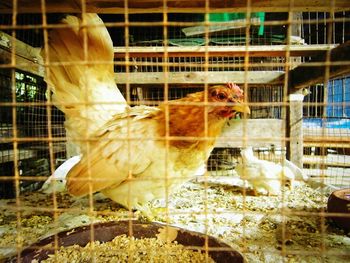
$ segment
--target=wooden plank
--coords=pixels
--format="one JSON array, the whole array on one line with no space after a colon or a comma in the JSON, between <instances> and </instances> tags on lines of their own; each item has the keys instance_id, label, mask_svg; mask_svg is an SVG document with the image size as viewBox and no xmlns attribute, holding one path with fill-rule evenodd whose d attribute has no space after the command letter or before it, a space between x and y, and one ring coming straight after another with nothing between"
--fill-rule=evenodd
<instances>
[{"instance_id":1,"label":"wooden plank","mask_svg":"<svg viewBox=\"0 0 350 263\"><path fill-rule=\"evenodd\" d=\"M310 176L321 177L341 177L345 176L349 178L350 180L350 169L348 168L330 167L326 168L328 169L306 169L304 168L303 170L306 174Z\"/></svg>"},{"instance_id":2,"label":"wooden plank","mask_svg":"<svg viewBox=\"0 0 350 263\"><path fill-rule=\"evenodd\" d=\"M350 137L350 130L346 128L325 128L319 127L315 126L317 127L303 127L304 137L305 139L310 140L319 140L319 141L324 137L328 138L326 137L334 138L338 140L345 137Z\"/></svg>"},{"instance_id":3,"label":"wooden plank","mask_svg":"<svg viewBox=\"0 0 350 263\"><path fill-rule=\"evenodd\" d=\"M208 72L168 72L166 78L164 72L144 72L122 73L115 73L115 80L117 84L161 84L165 83L174 84L198 84L202 83L215 84L233 82L240 84L246 83L253 84L264 84L268 83L273 84L281 84L281 82L272 82L276 79L285 73L284 72L278 71L249 71L246 75L244 71L212 71Z\"/></svg>"},{"instance_id":4,"label":"wooden plank","mask_svg":"<svg viewBox=\"0 0 350 263\"><path fill-rule=\"evenodd\" d=\"M14 160L14 150L12 149L8 149L10 150L6 150L0 151L0 163L13 162ZM19 149L18 152L18 160L22 160L36 157L36 152L35 150L25 149Z\"/></svg>"},{"instance_id":5,"label":"wooden plank","mask_svg":"<svg viewBox=\"0 0 350 263\"><path fill-rule=\"evenodd\" d=\"M319 143L325 147L329 145L336 144L349 144L350 142L350 137L341 137L331 136L333 137L327 136L316 136L318 137L310 136L304 136L304 141L310 143Z\"/></svg>"},{"instance_id":6,"label":"wooden plank","mask_svg":"<svg viewBox=\"0 0 350 263\"><path fill-rule=\"evenodd\" d=\"M331 142L323 143L325 142L315 141L311 141L304 140L303 145L304 143L304 147L318 147L335 148L350 148L350 143L346 142L345 143Z\"/></svg>"},{"instance_id":7,"label":"wooden plank","mask_svg":"<svg viewBox=\"0 0 350 263\"><path fill-rule=\"evenodd\" d=\"M32 61L17 55L15 57L15 62L14 66L11 62L11 52L7 50L5 50L0 47L0 56L1 68L14 68L37 75L42 77L44 76L43 67L35 62Z\"/></svg>"},{"instance_id":8,"label":"wooden plank","mask_svg":"<svg viewBox=\"0 0 350 263\"><path fill-rule=\"evenodd\" d=\"M61 13L78 13L82 11L82 3L86 3L85 8L86 12L105 13L114 13L125 14L125 1L128 5L128 13L162 13L164 10L164 0L131 0L127 1L123 0L87 0L82 2L81 0L45 0L45 8L46 12ZM258 12L262 11L271 12L287 12L292 11L297 12L330 12L334 3L333 11L345 11L350 10L350 5L348 0L339 0L335 1L331 0L293 0L292 2L289 0L250 0L249 10L252 12ZM169 0L165 2L166 4L166 12L205 13L206 9L206 1L200 0ZM231 0L227 1L217 0L209 0L208 2L211 12L247 12L247 0ZM41 5L42 1L38 0L17 0L17 13L40 13L43 9ZM0 1L0 13L13 13L13 1Z\"/></svg>"},{"instance_id":9,"label":"wooden plank","mask_svg":"<svg viewBox=\"0 0 350 263\"><path fill-rule=\"evenodd\" d=\"M344 155L329 154L325 156L317 155L304 155L303 158L303 163L306 164L317 164L329 166L348 167L350 167L350 156Z\"/></svg>"},{"instance_id":10,"label":"wooden plank","mask_svg":"<svg viewBox=\"0 0 350 263\"><path fill-rule=\"evenodd\" d=\"M333 128L311 127L303 127L304 139L303 138L304 147L309 147L334 148L350 148L350 133L349 129L341 128Z\"/></svg>"},{"instance_id":11,"label":"wooden plank","mask_svg":"<svg viewBox=\"0 0 350 263\"><path fill-rule=\"evenodd\" d=\"M250 57L285 57L288 47L285 45L262 45L260 46L186 46L182 47L174 46L166 47L167 57L205 57L205 52L208 52L208 57L231 56L245 56L246 51ZM127 53L131 57L165 57L165 47L157 46L159 47L114 47L115 57L118 58L124 58ZM312 56L317 54L321 54L337 46L335 45L290 45L289 48L290 52L290 56L294 56L298 57L303 56Z\"/></svg>"},{"instance_id":12,"label":"wooden plank","mask_svg":"<svg viewBox=\"0 0 350 263\"><path fill-rule=\"evenodd\" d=\"M53 153L55 154L61 152L65 152L66 150L66 143L64 142L60 142L56 143L53 143L52 145ZM47 145L42 145L32 146L31 145L30 150L43 151L49 151L49 144L45 144Z\"/></svg>"},{"instance_id":13,"label":"wooden plank","mask_svg":"<svg viewBox=\"0 0 350 263\"><path fill-rule=\"evenodd\" d=\"M285 130L284 125L284 121L277 119L248 119L244 120L231 120L224 128L223 132L219 138L218 138L215 147L241 147L245 146L262 147L270 147L272 143L277 147L283 147Z\"/></svg>"},{"instance_id":14,"label":"wooden plank","mask_svg":"<svg viewBox=\"0 0 350 263\"><path fill-rule=\"evenodd\" d=\"M40 52L41 48L35 48L19 40L4 32L0 31L0 46L5 49L12 50L13 45L15 45L15 48L16 54L25 58L32 61L37 61L41 60Z\"/></svg>"},{"instance_id":15,"label":"wooden plank","mask_svg":"<svg viewBox=\"0 0 350 263\"><path fill-rule=\"evenodd\" d=\"M324 54L319 56L311 58L310 62L304 63L286 73L289 74L289 93L294 93L302 88L318 83L322 83L327 80L325 80L325 74L327 58L326 54ZM329 79L339 76L350 74L350 40L344 43L331 50L330 52Z\"/></svg>"},{"instance_id":16,"label":"wooden plank","mask_svg":"<svg viewBox=\"0 0 350 263\"><path fill-rule=\"evenodd\" d=\"M213 22L208 28L205 26L195 26L183 28L182 31L185 35L186 37L197 36L204 36L208 32L210 36L214 33L220 32L224 33L225 32L229 32L233 34L238 32L239 33L246 28L247 24L247 23L246 19L238 19L233 21L228 25L217 25ZM251 29L258 27L260 23L260 18L252 18L250 19Z\"/></svg>"},{"instance_id":17,"label":"wooden plank","mask_svg":"<svg viewBox=\"0 0 350 263\"><path fill-rule=\"evenodd\" d=\"M0 57L1 67L9 68L13 67L40 76L44 76L44 68L42 65L42 59L40 55L40 49L31 46L19 40L15 39L11 36L5 33L0 31ZM14 63L12 63L12 59L13 45L15 45L14 49L16 54Z\"/></svg>"}]
</instances>

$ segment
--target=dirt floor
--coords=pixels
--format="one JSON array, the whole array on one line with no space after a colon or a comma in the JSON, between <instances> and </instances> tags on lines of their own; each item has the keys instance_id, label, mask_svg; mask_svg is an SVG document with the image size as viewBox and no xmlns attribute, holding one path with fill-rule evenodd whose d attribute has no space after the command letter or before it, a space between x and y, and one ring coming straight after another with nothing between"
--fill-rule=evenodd
<instances>
[{"instance_id":1,"label":"dirt floor","mask_svg":"<svg viewBox=\"0 0 350 263\"><path fill-rule=\"evenodd\" d=\"M211 235L223 241L242 253L248 262L350 262L350 235L343 232L324 217L324 212L329 194L330 188L313 187L305 183L300 183L292 190L285 189L281 196L255 196L251 195L236 184L233 177L202 177L202 179L188 183L168 199L167 206L165 200L157 200L148 205L155 215L154 220L162 222ZM38 192L22 194L19 199L0 200L0 255L2 259L14 255L23 248L43 238L54 234L58 232L94 222L104 222L139 217L140 213L132 213L109 200L97 195L92 199L86 198L76 199L65 193L58 193L54 196Z\"/></svg>"}]
</instances>

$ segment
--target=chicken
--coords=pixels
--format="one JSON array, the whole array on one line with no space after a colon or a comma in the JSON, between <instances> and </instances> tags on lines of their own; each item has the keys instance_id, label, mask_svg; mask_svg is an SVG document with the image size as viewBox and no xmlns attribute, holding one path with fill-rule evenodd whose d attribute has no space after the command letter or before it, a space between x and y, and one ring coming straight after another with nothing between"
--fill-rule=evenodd
<instances>
[{"instance_id":1,"label":"chicken","mask_svg":"<svg viewBox=\"0 0 350 263\"><path fill-rule=\"evenodd\" d=\"M81 157L80 155L77 155L70 158L60 165L49 178L45 181L40 190L44 193L49 194L53 193L54 192L62 192L66 190L66 177L69 171L80 161Z\"/></svg>"},{"instance_id":2,"label":"chicken","mask_svg":"<svg viewBox=\"0 0 350 263\"><path fill-rule=\"evenodd\" d=\"M309 180L309 178L307 174L300 168L297 166L292 162L284 158L282 166L283 165L287 168L291 170L295 177L295 180L298 181L305 181L305 182Z\"/></svg>"},{"instance_id":3,"label":"chicken","mask_svg":"<svg viewBox=\"0 0 350 263\"><path fill-rule=\"evenodd\" d=\"M207 136L205 124L205 109L202 105L205 99L205 92L191 94L185 98L173 101L169 105L163 104L158 107L148 107L142 106L130 108L126 113L117 114L98 131L89 144L90 152L82 156L82 160L69 172L67 186L70 193L76 196L82 196L93 192L100 191L106 196L128 208L135 208L140 210L143 204L153 199L166 197L167 192L171 192L188 180L192 179L196 171L203 166L214 146L215 141L227 119L233 116L238 112L247 112L248 110L241 102L241 91L236 85L234 88L218 85L209 88L208 103L222 102L218 105L213 104L207 108ZM220 104L229 101L233 101L231 106Z\"/></svg>"},{"instance_id":4,"label":"chicken","mask_svg":"<svg viewBox=\"0 0 350 263\"><path fill-rule=\"evenodd\" d=\"M108 33L96 14L88 14L85 18L86 24L98 26L85 30L88 51L87 65L82 64L83 58L83 29L76 27L80 21L77 17L68 16L63 22L69 25L69 28L53 29L50 34L48 50L50 62L70 61L48 67L46 79L53 91L53 102L65 113L67 134L81 147L81 160L68 172L67 189L73 196L82 196L99 192L127 208L144 211L143 205L152 199L164 197L192 178L198 169L203 167L213 148L216 139L228 119L235 117L237 113L250 113L249 108L243 101L243 91L236 84L217 85L210 87L205 91L189 94L185 98L166 102L156 107L141 106L129 107L121 97L112 77L112 46ZM99 105L98 102L108 102L112 103ZM94 64L103 60L103 63ZM107 38L106 43L103 38Z\"/></svg>"},{"instance_id":5,"label":"chicken","mask_svg":"<svg viewBox=\"0 0 350 263\"><path fill-rule=\"evenodd\" d=\"M282 186L288 184L291 190L294 185L295 175L293 171L287 166L264 160L261 160L254 156L252 147L248 147L241 150L242 163L238 164L235 169L237 173L243 180L247 180L252 186L255 194L262 193L269 195L277 195L281 193Z\"/></svg>"}]
</instances>

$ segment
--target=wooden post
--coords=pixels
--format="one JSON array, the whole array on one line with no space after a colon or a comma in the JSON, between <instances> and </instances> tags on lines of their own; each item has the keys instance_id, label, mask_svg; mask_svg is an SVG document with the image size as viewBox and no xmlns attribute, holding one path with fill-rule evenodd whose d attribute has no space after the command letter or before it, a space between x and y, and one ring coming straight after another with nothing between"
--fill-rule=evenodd
<instances>
[{"instance_id":1,"label":"wooden post","mask_svg":"<svg viewBox=\"0 0 350 263\"><path fill-rule=\"evenodd\" d=\"M44 75L44 68L42 65L42 59L40 55L40 48L35 48L19 40L15 39L11 36L5 33L0 31L0 64L8 64L4 66L11 67L13 62L15 67L15 68L37 75L43 77ZM15 61L12 60L12 56L13 46L15 46Z\"/></svg>"},{"instance_id":2,"label":"wooden post","mask_svg":"<svg viewBox=\"0 0 350 263\"><path fill-rule=\"evenodd\" d=\"M288 145L287 149L289 149L287 153L287 159L288 159L300 168L303 168L303 126L302 128L303 109L302 105L304 96L301 94L290 94L289 97L290 106L289 109L289 125L288 129L289 129L288 133L289 137Z\"/></svg>"},{"instance_id":3,"label":"wooden post","mask_svg":"<svg viewBox=\"0 0 350 263\"><path fill-rule=\"evenodd\" d=\"M302 33L302 26L301 28L302 22L302 13L300 12L294 12L292 15L293 22L298 21L298 23L293 23L295 24L291 25L291 36L296 37L300 37L301 39ZM291 57L291 62L293 62L291 69L295 68L296 66L301 64L301 57L293 57L292 59Z\"/></svg>"},{"instance_id":4,"label":"wooden post","mask_svg":"<svg viewBox=\"0 0 350 263\"><path fill-rule=\"evenodd\" d=\"M287 120L286 122L288 126L286 130L289 140L287 143L287 158L301 169L303 168L303 129L302 125L303 111L303 101L304 97L299 90L296 94L289 94L289 109L287 113ZM291 24L291 35L294 36L301 37L302 12L294 12L292 15L293 22L298 21L298 23ZM290 60L297 64L301 64L301 57L295 57Z\"/></svg>"}]
</instances>

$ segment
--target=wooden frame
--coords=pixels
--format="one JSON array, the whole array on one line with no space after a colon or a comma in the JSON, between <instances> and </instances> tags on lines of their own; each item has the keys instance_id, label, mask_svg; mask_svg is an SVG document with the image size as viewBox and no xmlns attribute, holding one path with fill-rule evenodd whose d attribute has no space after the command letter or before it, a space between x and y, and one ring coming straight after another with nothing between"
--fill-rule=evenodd
<instances>
[{"instance_id":1,"label":"wooden frame","mask_svg":"<svg viewBox=\"0 0 350 263\"><path fill-rule=\"evenodd\" d=\"M127 1L127 8L124 0L85 0L86 6L82 7L80 0L48 0L44 1L45 6L41 6L41 1L37 0L17 0L17 8L15 11L21 13L39 13L43 11L58 13L80 13L83 9L87 12L104 13L118 13L123 14L127 11L129 14L134 13L163 13L164 11L171 12L206 13L206 11L215 12L247 12L248 8L252 12L268 11L269 12L305 12L309 11L320 12L339 11L343 11L350 10L350 5L348 0L339 0L335 1L331 0L293 0L291 5L291 0L253 0L249 1L243 0L210 0L206 1L200 0L168 0L165 7L163 0L131 0ZM0 1L0 13L12 13L14 10L12 1ZM205 6L208 2L208 7Z\"/></svg>"},{"instance_id":2,"label":"wooden frame","mask_svg":"<svg viewBox=\"0 0 350 263\"><path fill-rule=\"evenodd\" d=\"M166 48L157 46L153 47L114 47L115 57L118 58L124 58L127 53L129 57L164 57L166 51L168 57L205 57L206 53L209 57L224 56L239 56L243 57L246 53L250 57L285 57L287 52L289 52L289 56L297 57L321 55L337 46L332 44L330 45L289 45L291 46L283 45L263 45L259 46L253 45L247 46L199 46L191 47L193 46L179 47L171 46Z\"/></svg>"}]
</instances>

